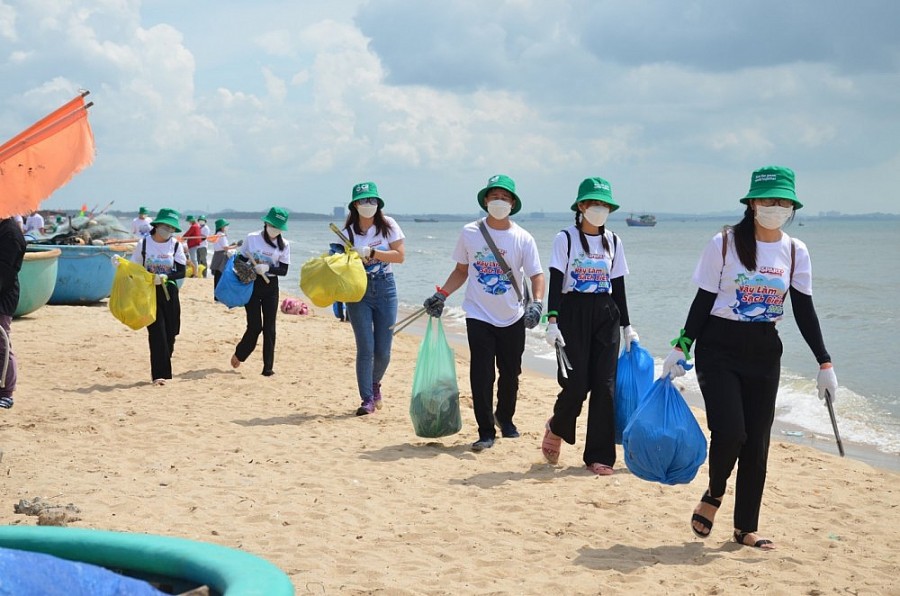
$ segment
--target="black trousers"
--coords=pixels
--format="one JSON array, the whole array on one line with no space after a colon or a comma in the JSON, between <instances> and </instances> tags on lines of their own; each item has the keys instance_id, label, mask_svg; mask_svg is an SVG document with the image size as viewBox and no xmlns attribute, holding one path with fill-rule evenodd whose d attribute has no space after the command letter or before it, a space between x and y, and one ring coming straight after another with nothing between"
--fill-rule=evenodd
<instances>
[{"instance_id":1,"label":"black trousers","mask_svg":"<svg viewBox=\"0 0 900 596\"><path fill-rule=\"evenodd\" d=\"M276 336L276 318L278 310L279 292L278 281L276 277L270 277L268 285L259 277L255 280L253 292L249 301L245 306L247 325L245 332L234 350L239 361L244 362L255 350L260 333L263 335L263 373L273 371Z\"/></svg>"},{"instance_id":2,"label":"black trousers","mask_svg":"<svg viewBox=\"0 0 900 596\"><path fill-rule=\"evenodd\" d=\"M737 463L735 491L734 527L747 532L757 531L762 497L766 478L768 453L780 375L781 341L773 323L749 323L733 321L710 316L696 342L696 362L698 382L704 399L711 437L709 451L709 491L716 499L725 493L728 479Z\"/></svg>"},{"instance_id":3,"label":"black trousers","mask_svg":"<svg viewBox=\"0 0 900 596\"><path fill-rule=\"evenodd\" d=\"M161 286L156 286L156 320L147 327L151 367L151 380L172 379L172 373L171 358L174 351L175 340L180 331L180 305L178 288L174 283L166 284L169 296L168 301Z\"/></svg>"},{"instance_id":4,"label":"black trousers","mask_svg":"<svg viewBox=\"0 0 900 596\"><path fill-rule=\"evenodd\" d=\"M499 376L497 383L497 401L496 416L498 421L511 423L515 414L521 362L525 344L524 317L507 327L497 327L486 322L470 318L466 319L468 340L470 351L470 383L473 400L473 409L478 427L479 439L495 438L496 434L494 422L493 401L493 390L495 378L495 365Z\"/></svg>"},{"instance_id":5,"label":"black trousers","mask_svg":"<svg viewBox=\"0 0 900 596\"><path fill-rule=\"evenodd\" d=\"M588 294L571 292L563 294L558 317L558 327L566 343L565 350L572 367L565 379L558 370L558 380L561 390L557 397L551 422L551 431L569 444L575 444L576 423L589 392L590 398L583 460L586 464L597 463L613 466L616 460L614 399L620 337L620 312L609 294Z\"/></svg>"}]
</instances>

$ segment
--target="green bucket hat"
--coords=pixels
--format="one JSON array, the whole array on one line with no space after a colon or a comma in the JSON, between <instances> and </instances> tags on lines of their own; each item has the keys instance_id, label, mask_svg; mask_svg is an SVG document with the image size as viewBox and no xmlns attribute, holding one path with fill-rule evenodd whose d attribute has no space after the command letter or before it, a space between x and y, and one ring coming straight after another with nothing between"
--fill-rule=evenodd
<instances>
[{"instance_id":1,"label":"green bucket hat","mask_svg":"<svg viewBox=\"0 0 900 596\"><path fill-rule=\"evenodd\" d=\"M225 219L222 218L215 220L214 225L216 230L218 230L230 225L230 223Z\"/></svg>"},{"instance_id":2,"label":"green bucket hat","mask_svg":"<svg viewBox=\"0 0 900 596\"><path fill-rule=\"evenodd\" d=\"M189 222L193 222L195 221L195 217L192 215L186 215L186 221Z\"/></svg>"},{"instance_id":3,"label":"green bucket hat","mask_svg":"<svg viewBox=\"0 0 900 596\"><path fill-rule=\"evenodd\" d=\"M149 214L149 210L144 206L140 206L142 207L139 207L139 215L145 215Z\"/></svg>"},{"instance_id":4,"label":"green bucket hat","mask_svg":"<svg viewBox=\"0 0 900 596\"><path fill-rule=\"evenodd\" d=\"M764 198L789 199L794 203L794 208L799 209L803 207L802 203L797 199L795 191L795 172L789 168L778 166L765 166L754 171L751 176L750 188L747 195L739 201L746 205L750 200Z\"/></svg>"},{"instance_id":5,"label":"green bucket hat","mask_svg":"<svg viewBox=\"0 0 900 596\"><path fill-rule=\"evenodd\" d=\"M359 183L354 186L352 192L352 197L348 207L352 205L356 201L368 198L376 198L378 202L379 207L383 209L384 205L384 201L379 197L377 186L374 182L369 181Z\"/></svg>"},{"instance_id":6,"label":"green bucket hat","mask_svg":"<svg viewBox=\"0 0 900 596\"><path fill-rule=\"evenodd\" d=\"M286 209L279 207L271 207L268 214L261 219L265 222L280 230L285 231L287 230L287 223L289 215Z\"/></svg>"},{"instance_id":7,"label":"green bucket hat","mask_svg":"<svg viewBox=\"0 0 900 596\"><path fill-rule=\"evenodd\" d=\"M487 211L485 197L488 191L493 188L501 188L507 190L513 195L515 202L511 210L510 215L514 215L520 211L521 207L521 201L516 192L515 183L509 176L498 174L489 178L485 187L479 191L477 197L478 203L483 210Z\"/></svg>"},{"instance_id":8,"label":"green bucket hat","mask_svg":"<svg viewBox=\"0 0 900 596\"><path fill-rule=\"evenodd\" d=\"M577 197L571 206L571 211L578 211L577 205L579 202L591 200L602 201L610 206L610 214L620 208L619 205L612 198L611 186L607 180L599 177L592 177L584 180L579 186Z\"/></svg>"},{"instance_id":9,"label":"green bucket hat","mask_svg":"<svg viewBox=\"0 0 900 596\"><path fill-rule=\"evenodd\" d=\"M207 217L204 215L200 215L197 217L197 221L200 222L207 222Z\"/></svg>"},{"instance_id":10,"label":"green bucket hat","mask_svg":"<svg viewBox=\"0 0 900 596\"><path fill-rule=\"evenodd\" d=\"M151 222L151 226L154 226L162 224L172 227L177 233L183 232L179 226L180 213L175 210L167 208L162 208L155 219Z\"/></svg>"}]
</instances>

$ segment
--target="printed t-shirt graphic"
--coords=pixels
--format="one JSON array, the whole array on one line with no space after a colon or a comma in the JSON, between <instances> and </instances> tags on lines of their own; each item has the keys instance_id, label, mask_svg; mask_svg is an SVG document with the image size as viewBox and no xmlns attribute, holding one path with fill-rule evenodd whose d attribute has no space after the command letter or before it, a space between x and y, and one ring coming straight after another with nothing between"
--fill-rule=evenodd
<instances>
[{"instance_id":1,"label":"printed t-shirt graphic","mask_svg":"<svg viewBox=\"0 0 900 596\"><path fill-rule=\"evenodd\" d=\"M694 273L693 280L701 289L718 294L710 314L726 319L747 322L778 322L784 314L784 301L790 285L807 295L812 295L810 258L806 245L801 241L793 239L795 248L793 277L791 280L791 238L784 234L778 242L757 242L757 271L748 271L740 261L734 248L734 240L729 232L728 247L724 263L722 257L722 236L720 232L708 243Z\"/></svg>"},{"instance_id":2,"label":"printed t-shirt graphic","mask_svg":"<svg viewBox=\"0 0 900 596\"><path fill-rule=\"evenodd\" d=\"M603 235L586 235L589 251L585 253L581 244L578 230L573 224L554 238L550 267L564 273L562 293L576 292L581 293L612 293L611 280L629 274L622 243L615 238L612 232L606 230L605 234L611 255L603 246Z\"/></svg>"},{"instance_id":3,"label":"printed t-shirt graphic","mask_svg":"<svg viewBox=\"0 0 900 596\"><path fill-rule=\"evenodd\" d=\"M385 215L384 219L390 225L391 230L386 237L378 233L374 225L369 228L364 234L353 233L353 248L360 249L365 246L369 246L374 250L379 250L386 251L390 250L390 244L398 240L403 240L405 236L401 229L394 219ZM384 262L377 259L370 258L368 261L363 261L365 270L368 275L378 275L392 273L391 263ZM343 228L346 235L347 233L347 228Z\"/></svg>"},{"instance_id":4,"label":"printed t-shirt graphic","mask_svg":"<svg viewBox=\"0 0 900 596\"><path fill-rule=\"evenodd\" d=\"M502 268L488 246L484 245L481 250L476 253L472 265L476 273L476 279L482 288L484 292L493 295L502 295L512 290L512 285L507 275L503 274ZM505 258L506 252L498 247L498 249Z\"/></svg>"},{"instance_id":5,"label":"printed t-shirt graphic","mask_svg":"<svg viewBox=\"0 0 900 596\"><path fill-rule=\"evenodd\" d=\"M142 264L150 273L168 275L174 270L176 262L182 265L187 264L183 245L172 238L164 242L157 242L149 235L137 243L130 260L135 263Z\"/></svg>"}]
</instances>

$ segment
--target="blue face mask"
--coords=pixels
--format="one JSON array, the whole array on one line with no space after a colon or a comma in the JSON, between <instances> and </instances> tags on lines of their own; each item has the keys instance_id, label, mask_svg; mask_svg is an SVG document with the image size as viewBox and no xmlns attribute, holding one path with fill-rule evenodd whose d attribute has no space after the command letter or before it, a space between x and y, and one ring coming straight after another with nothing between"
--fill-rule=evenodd
<instances>
[{"instance_id":1,"label":"blue face mask","mask_svg":"<svg viewBox=\"0 0 900 596\"><path fill-rule=\"evenodd\" d=\"M157 235L165 241L166 240L170 239L173 233L173 230L167 226L157 226L156 231Z\"/></svg>"}]
</instances>

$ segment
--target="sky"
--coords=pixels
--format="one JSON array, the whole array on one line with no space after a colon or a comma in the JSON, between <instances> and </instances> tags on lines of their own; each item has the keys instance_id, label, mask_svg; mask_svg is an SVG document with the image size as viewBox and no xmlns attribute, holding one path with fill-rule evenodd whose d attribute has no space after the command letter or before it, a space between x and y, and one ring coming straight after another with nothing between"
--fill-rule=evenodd
<instances>
[{"instance_id":1,"label":"sky","mask_svg":"<svg viewBox=\"0 0 900 596\"><path fill-rule=\"evenodd\" d=\"M325 213L348 202L355 182L375 181L389 213L475 213L477 193L492 174L505 173L516 181L524 213L567 211L584 177L605 177L623 211L695 213L739 211L753 169L774 163L794 168L804 212L900 213L900 3L895 0L702 0L373 0L0 0L0 141L6 140L86 88L96 146L96 161L42 204L46 210L112 205L115 210L172 207L183 211L260 210L279 204L292 211Z\"/></svg>"}]
</instances>

